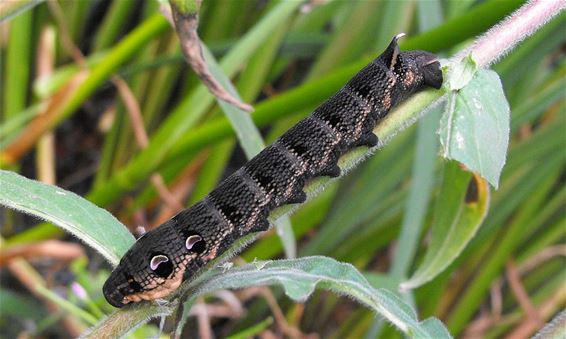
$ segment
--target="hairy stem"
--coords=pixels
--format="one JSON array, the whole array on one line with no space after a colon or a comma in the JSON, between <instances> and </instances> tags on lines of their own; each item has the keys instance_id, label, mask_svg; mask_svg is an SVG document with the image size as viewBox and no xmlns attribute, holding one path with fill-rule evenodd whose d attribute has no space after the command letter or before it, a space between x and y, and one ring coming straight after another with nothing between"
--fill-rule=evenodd
<instances>
[{"instance_id":1,"label":"hairy stem","mask_svg":"<svg viewBox=\"0 0 566 339\"><path fill-rule=\"evenodd\" d=\"M473 45L468 49L464 50L455 57L460 59L471 53L479 67L486 67L494 63L502 57L516 45L523 40L533 34L543 25L566 8L566 0L532 0L513 13L500 23L493 27L475 41Z\"/></svg>"}]
</instances>

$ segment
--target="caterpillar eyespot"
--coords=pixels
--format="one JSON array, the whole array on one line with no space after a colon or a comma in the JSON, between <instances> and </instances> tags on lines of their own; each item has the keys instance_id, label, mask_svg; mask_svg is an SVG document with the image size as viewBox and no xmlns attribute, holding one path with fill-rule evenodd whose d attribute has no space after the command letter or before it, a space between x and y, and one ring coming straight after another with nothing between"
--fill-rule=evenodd
<instances>
[{"instance_id":1,"label":"caterpillar eyespot","mask_svg":"<svg viewBox=\"0 0 566 339\"><path fill-rule=\"evenodd\" d=\"M187 250L191 250L195 252L200 253L205 250L204 249L204 241L203 241L201 236L197 235L190 235L187 239L185 243L185 246Z\"/></svg>"},{"instance_id":2,"label":"caterpillar eyespot","mask_svg":"<svg viewBox=\"0 0 566 339\"><path fill-rule=\"evenodd\" d=\"M383 53L360 71L339 91L322 104L308 117L301 121L223 182L205 198L139 239L123 257L104 285L103 290L105 297L110 304L116 307L143 300L154 300L165 297L175 290L184 280L193 278L203 266L224 252L239 238L248 234L267 230L269 226L267 218L271 210L286 204L302 203L307 199L303 188L307 182L319 176L339 177L341 170L337 164L339 157L356 147L362 146L373 147L378 143L378 137L372 132L378 121L386 116L390 110L411 95L428 87L439 89L443 81L439 63L435 55L424 51L401 52L396 41L403 35L397 35ZM152 257L149 265L145 261L149 253L161 253Z\"/></svg>"},{"instance_id":3,"label":"caterpillar eyespot","mask_svg":"<svg viewBox=\"0 0 566 339\"><path fill-rule=\"evenodd\" d=\"M150 269L153 271L157 271L161 264L168 262L169 262L169 260L167 256L163 255L155 255L150 261Z\"/></svg>"}]
</instances>

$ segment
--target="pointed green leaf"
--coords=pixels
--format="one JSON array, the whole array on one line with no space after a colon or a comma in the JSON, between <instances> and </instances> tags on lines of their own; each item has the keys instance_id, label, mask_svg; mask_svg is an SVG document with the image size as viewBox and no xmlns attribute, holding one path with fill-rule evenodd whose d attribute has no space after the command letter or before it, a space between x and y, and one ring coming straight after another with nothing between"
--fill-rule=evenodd
<instances>
[{"instance_id":1,"label":"pointed green leaf","mask_svg":"<svg viewBox=\"0 0 566 339\"><path fill-rule=\"evenodd\" d=\"M31 180L11 171L0 170L0 205L32 215L51 222L76 236L95 249L113 264L116 265L121 257L133 243L135 239L125 226L107 211L100 208L79 196L73 193L54 186L44 184L35 180Z\"/></svg>"},{"instance_id":2,"label":"pointed green leaf","mask_svg":"<svg viewBox=\"0 0 566 339\"><path fill-rule=\"evenodd\" d=\"M454 91L449 94L448 108L441 120L440 127L440 139L443 149L443 156L447 158L457 160L473 171L478 173L497 189L500 176L506 157L509 140L510 108L504 94L500 79L495 72L488 70L480 70L464 88L459 91Z\"/></svg>"},{"instance_id":3,"label":"pointed green leaf","mask_svg":"<svg viewBox=\"0 0 566 339\"><path fill-rule=\"evenodd\" d=\"M439 319L435 318L431 317L433 318L428 318L421 322L422 326L427 330L429 335L434 338L447 338L451 337L451 336L447 329Z\"/></svg>"},{"instance_id":4,"label":"pointed green leaf","mask_svg":"<svg viewBox=\"0 0 566 339\"><path fill-rule=\"evenodd\" d=\"M433 279L454 261L477 232L487 213L489 204L489 188L485 180L476 175L471 174L460 169L457 163L451 162L446 164L443 183L437 199L433 221L430 246L424 260L412 277L407 281L401 284L401 288L406 289L416 288Z\"/></svg>"}]
</instances>

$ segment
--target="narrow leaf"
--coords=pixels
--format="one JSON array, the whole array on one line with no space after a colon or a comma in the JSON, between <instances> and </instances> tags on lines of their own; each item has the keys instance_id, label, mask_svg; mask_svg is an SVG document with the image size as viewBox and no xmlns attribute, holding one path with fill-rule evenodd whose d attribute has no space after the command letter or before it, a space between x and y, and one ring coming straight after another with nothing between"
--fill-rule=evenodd
<instances>
[{"instance_id":1,"label":"narrow leaf","mask_svg":"<svg viewBox=\"0 0 566 339\"><path fill-rule=\"evenodd\" d=\"M273 324L273 319L272 317L268 317L268 318L262 321L251 327L237 333L229 336L228 339L243 339L252 338L260 335L261 332L265 330L271 325Z\"/></svg>"},{"instance_id":2,"label":"narrow leaf","mask_svg":"<svg viewBox=\"0 0 566 339\"><path fill-rule=\"evenodd\" d=\"M473 171L478 173L487 180L496 188L498 187L499 179L506 157L509 140L510 108L504 94L500 79L495 72L488 70L480 70L466 86L459 91L453 91L449 96L448 110L442 117L440 125L440 139L443 149L443 156L447 158L457 160Z\"/></svg>"},{"instance_id":3,"label":"narrow leaf","mask_svg":"<svg viewBox=\"0 0 566 339\"><path fill-rule=\"evenodd\" d=\"M75 317L81 319L87 323L91 325L96 325L97 321L96 317L88 312L82 309L73 303L66 299L65 299L58 294L51 290L46 288L41 285L37 285L37 291L40 295L49 300L58 306L63 310L71 314Z\"/></svg>"},{"instance_id":4,"label":"narrow leaf","mask_svg":"<svg viewBox=\"0 0 566 339\"><path fill-rule=\"evenodd\" d=\"M265 146L264 142L259 131L255 125L250 115L238 107L223 101L219 98L218 102L227 118L228 118L245 153L247 158L250 159L259 153ZM211 76L215 78L218 83L232 96L237 100L241 102L241 98L229 79L215 59L213 55L205 45L203 45L203 54L207 69L209 69Z\"/></svg>"},{"instance_id":5,"label":"narrow leaf","mask_svg":"<svg viewBox=\"0 0 566 339\"><path fill-rule=\"evenodd\" d=\"M134 242L134 238L124 225L109 213L77 195L71 192L33 180L28 179L14 172L0 170L0 205L26 213L44 219L57 225L76 236L95 249L113 264L117 264L120 258Z\"/></svg>"},{"instance_id":6,"label":"narrow leaf","mask_svg":"<svg viewBox=\"0 0 566 339\"><path fill-rule=\"evenodd\" d=\"M37 5L45 1L46 0L22 0L18 1L7 1L3 3L0 7L0 23L13 17L18 15L23 12L30 10Z\"/></svg>"},{"instance_id":7,"label":"narrow leaf","mask_svg":"<svg viewBox=\"0 0 566 339\"><path fill-rule=\"evenodd\" d=\"M424 260L415 273L408 281L401 284L402 289L412 289L420 286L434 278L450 265L458 256L476 233L485 217L489 206L489 188L486 181L480 177L461 170L456 163L452 162L446 165L443 183L437 200L433 222L430 246Z\"/></svg>"}]
</instances>

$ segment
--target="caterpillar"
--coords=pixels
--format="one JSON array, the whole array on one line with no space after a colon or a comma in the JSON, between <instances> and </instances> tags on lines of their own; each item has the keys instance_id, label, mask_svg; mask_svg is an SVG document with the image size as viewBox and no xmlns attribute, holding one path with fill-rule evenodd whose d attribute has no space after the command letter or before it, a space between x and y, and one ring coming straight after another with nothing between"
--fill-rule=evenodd
<instances>
[{"instance_id":1,"label":"caterpillar","mask_svg":"<svg viewBox=\"0 0 566 339\"><path fill-rule=\"evenodd\" d=\"M128 250L103 286L104 296L112 306L121 307L129 303L166 297L184 281L196 275L200 268L224 252L239 238L252 233L266 231L269 227L268 217L271 210L286 204L301 204L307 199L303 187L311 179L322 176L337 177L342 173L337 164L339 157L353 148L364 146L371 147L378 145L378 137L372 132L376 125L390 110L412 94L427 87L440 88L443 81L440 65L435 55L425 51L401 52L398 45L400 35L395 36L384 52L361 70L334 95L314 110L312 114L298 123L238 170L223 181L205 198L181 212L155 229L146 233Z\"/></svg>"}]
</instances>

